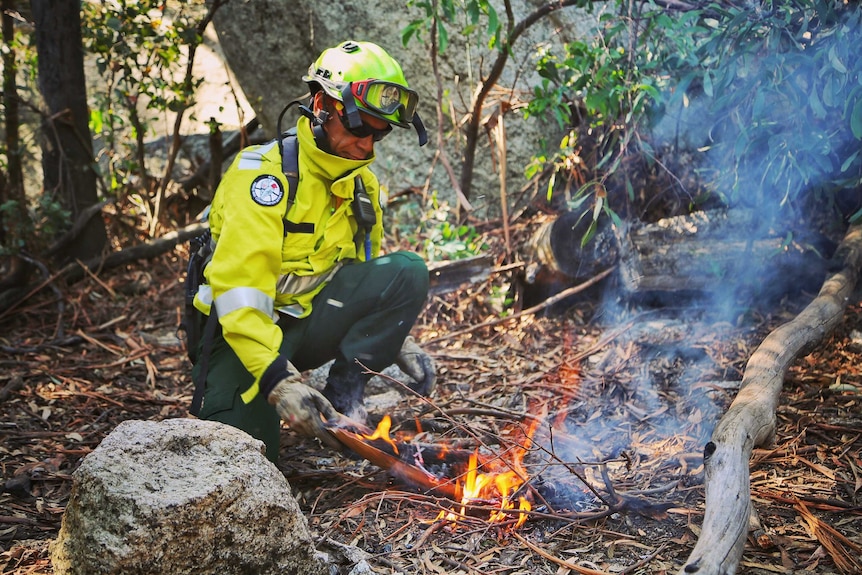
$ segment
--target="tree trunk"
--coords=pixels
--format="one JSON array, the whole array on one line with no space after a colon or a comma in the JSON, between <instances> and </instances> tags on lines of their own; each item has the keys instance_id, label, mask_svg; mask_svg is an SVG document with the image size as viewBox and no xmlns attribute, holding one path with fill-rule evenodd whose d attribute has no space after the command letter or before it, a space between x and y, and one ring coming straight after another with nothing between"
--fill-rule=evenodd
<instances>
[{"instance_id":1,"label":"tree trunk","mask_svg":"<svg viewBox=\"0 0 862 575\"><path fill-rule=\"evenodd\" d=\"M39 86L46 108L42 145L43 149L44 194L48 194L72 213L71 222L75 220L80 213L97 202L97 177L91 166L94 162L92 139L89 129L80 22L81 1L31 0L38 57ZM100 255L107 242L104 221L93 216L81 232L60 254L63 258L88 260Z\"/></svg>"},{"instance_id":2,"label":"tree trunk","mask_svg":"<svg viewBox=\"0 0 862 575\"><path fill-rule=\"evenodd\" d=\"M862 224L851 227L837 252L844 262L843 269L826 280L816 298L795 318L769 334L748 361L740 390L727 412L721 419L704 451L706 478L706 508L700 537L684 566L678 571L679 575L725 575L735 573L741 558L748 528L751 508L749 461L753 447L771 442L776 424L775 412L778 404L785 373L795 358L818 343L841 322L846 305L856 285L862 264Z\"/></svg>"},{"instance_id":3,"label":"tree trunk","mask_svg":"<svg viewBox=\"0 0 862 575\"><path fill-rule=\"evenodd\" d=\"M23 180L23 174L19 133L20 118L19 113L19 99L16 82L17 69L16 52L14 48L14 23L12 14L15 9L15 0L1 0L0 7L2 14L2 30L3 42L7 49L3 51L3 103L5 114L6 177L0 174L0 204L14 203L14 208L7 212L0 212L0 246L14 252L26 245L27 214Z\"/></svg>"}]
</instances>

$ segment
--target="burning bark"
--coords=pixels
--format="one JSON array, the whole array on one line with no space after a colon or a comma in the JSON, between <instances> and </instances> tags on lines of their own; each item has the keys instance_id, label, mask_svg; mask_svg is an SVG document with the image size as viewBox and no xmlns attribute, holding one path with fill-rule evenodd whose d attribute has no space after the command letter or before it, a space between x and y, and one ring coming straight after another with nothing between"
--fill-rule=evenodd
<instances>
[{"instance_id":1,"label":"burning bark","mask_svg":"<svg viewBox=\"0 0 862 575\"><path fill-rule=\"evenodd\" d=\"M379 467L388 471L393 477L411 488L432 494L442 495L454 499L458 496L456 479L466 473L471 452L459 449L451 449L440 445L395 441L389 435L391 419L385 415L377 429L373 430L350 420L346 419L332 423L328 427L329 431L343 444L355 453Z\"/></svg>"},{"instance_id":2,"label":"burning bark","mask_svg":"<svg viewBox=\"0 0 862 575\"><path fill-rule=\"evenodd\" d=\"M818 295L798 316L769 334L748 361L740 390L727 412L721 419L704 451L706 478L706 508L700 538L679 574L722 575L735 573L741 559L751 513L749 461L753 447L771 441L776 425L775 414L786 371L797 356L818 343L841 322L848 300L856 285L862 264L862 226L856 225L849 229L837 252L844 262L844 268L827 278Z\"/></svg>"},{"instance_id":3,"label":"burning bark","mask_svg":"<svg viewBox=\"0 0 862 575\"><path fill-rule=\"evenodd\" d=\"M478 508L489 513L488 522L495 523L507 521L515 513L514 528L524 523L532 506L530 499L525 493L528 486L527 476L521 461L528 450L532 428L527 437L527 445L514 450L508 461L487 457L474 450L457 449L444 445L395 440L390 436L391 418L385 415L374 431L347 418L327 423L329 431L345 446L377 466L387 470L392 477L409 488L428 494L443 496L461 504L460 512L441 512L436 519L456 523L458 519L472 513L467 511Z\"/></svg>"}]
</instances>

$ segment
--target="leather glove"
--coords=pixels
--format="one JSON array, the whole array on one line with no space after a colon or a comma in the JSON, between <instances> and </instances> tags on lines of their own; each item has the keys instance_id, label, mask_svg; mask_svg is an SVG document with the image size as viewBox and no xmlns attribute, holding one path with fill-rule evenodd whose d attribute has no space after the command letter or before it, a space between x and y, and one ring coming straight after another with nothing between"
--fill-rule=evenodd
<instances>
[{"instance_id":1,"label":"leather glove","mask_svg":"<svg viewBox=\"0 0 862 575\"><path fill-rule=\"evenodd\" d=\"M396 359L396 365L406 374L414 380L415 384L407 384L411 389L424 396L430 396L436 384L436 374L434 360L419 347L412 336L407 336Z\"/></svg>"},{"instance_id":2,"label":"leather glove","mask_svg":"<svg viewBox=\"0 0 862 575\"><path fill-rule=\"evenodd\" d=\"M338 449L343 447L339 441L323 427L323 422L341 416L326 398L316 390L300 382L298 374L292 374L277 383L267 397L268 402L274 406L281 419L287 423L293 430L302 435L317 437L323 442L331 447Z\"/></svg>"}]
</instances>

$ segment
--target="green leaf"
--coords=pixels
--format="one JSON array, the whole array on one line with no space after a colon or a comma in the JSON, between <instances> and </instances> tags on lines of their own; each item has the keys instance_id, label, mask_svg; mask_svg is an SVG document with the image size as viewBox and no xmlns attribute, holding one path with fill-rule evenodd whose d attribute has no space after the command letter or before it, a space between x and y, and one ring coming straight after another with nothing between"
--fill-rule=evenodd
<instances>
[{"instance_id":1,"label":"green leaf","mask_svg":"<svg viewBox=\"0 0 862 575\"><path fill-rule=\"evenodd\" d=\"M604 205L604 196L597 196L596 199L593 210L593 221L598 220Z\"/></svg>"},{"instance_id":2,"label":"green leaf","mask_svg":"<svg viewBox=\"0 0 862 575\"><path fill-rule=\"evenodd\" d=\"M847 74L848 70L840 60L836 52L835 46L834 45L828 49L828 57L831 64L833 68L841 74Z\"/></svg>"},{"instance_id":3,"label":"green leaf","mask_svg":"<svg viewBox=\"0 0 862 575\"><path fill-rule=\"evenodd\" d=\"M477 1L473 0L468 2L466 6L466 10L468 17L469 21L474 24L478 22L479 16L479 6Z\"/></svg>"},{"instance_id":4,"label":"green leaf","mask_svg":"<svg viewBox=\"0 0 862 575\"><path fill-rule=\"evenodd\" d=\"M841 171L842 173L846 172L855 161L861 151L857 149L853 154L844 161L841 167Z\"/></svg>"},{"instance_id":5,"label":"green leaf","mask_svg":"<svg viewBox=\"0 0 862 575\"><path fill-rule=\"evenodd\" d=\"M714 94L713 89L712 73L710 71L706 71L703 78L703 86L704 92L708 97L712 98Z\"/></svg>"},{"instance_id":6,"label":"green leaf","mask_svg":"<svg viewBox=\"0 0 862 575\"><path fill-rule=\"evenodd\" d=\"M618 229L622 229L623 224L622 220L618 214L608 206L605 209L605 213L610 217L613 223Z\"/></svg>"},{"instance_id":7,"label":"green leaf","mask_svg":"<svg viewBox=\"0 0 862 575\"><path fill-rule=\"evenodd\" d=\"M850 124L853 135L856 139L862 140L862 97L855 102L850 118Z\"/></svg>"},{"instance_id":8,"label":"green leaf","mask_svg":"<svg viewBox=\"0 0 862 575\"><path fill-rule=\"evenodd\" d=\"M552 198L553 190L556 179L556 170L550 176L548 184L546 197L548 202L550 202Z\"/></svg>"},{"instance_id":9,"label":"green leaf","mask_svg":"<svg viewBox=\"0 0 862 575\"><path fill-rule=\"evenodd\" d=\"M581 248L585 247L586 245L595 234L597 229L597 223L594 219L590 224L587 230L581 240L580 245Z\"/></svg>"},{"instance_id":10,"label":"green leaf","mask_svg":"<svg viewBox=\"0 0 862 575\"><path fill-rule=\"evenodd\" d=\"M424 22L423 20L412 20L402 31L402 35L401 39L403 47L407 47L408 44L411 38L415 35L418 40L419 34L419 29L423 26Z\"/></svg>"},{"instance_id":11,"label":"green leaf","mask_svg":"<svg viewBox=\"0 0 862 575\"><path fill-rule=\"evenodd\" d=\"M827 112L820 99L818 95L817 90L812 90L809 97L809 103L811 107L813 113L815 117L819 119L823 119L827 116Z\"/></svg>"},{"instance_id":12,"label":"green leaf","mask_svg":"<svg viewBox=\"0 0 862 575\"><path fill-rule=\"evenodd\" d=\"M437 24L438 32L438 53L443 54L448 46L448 33L445 27L442 22L438 20Z\"/></svg>"},{"instance_id":13,"label":"green leaf","mask_svg":"<svg viewBox=\"0 0 862 575\"><path fill-rule=\"evenodd\" d=\"M488 25L488 34L492 36L496 36L500 31L500 25L497 12L489 3L488 6L488 16L489 20Z\"/></svg>"}]
</instances>

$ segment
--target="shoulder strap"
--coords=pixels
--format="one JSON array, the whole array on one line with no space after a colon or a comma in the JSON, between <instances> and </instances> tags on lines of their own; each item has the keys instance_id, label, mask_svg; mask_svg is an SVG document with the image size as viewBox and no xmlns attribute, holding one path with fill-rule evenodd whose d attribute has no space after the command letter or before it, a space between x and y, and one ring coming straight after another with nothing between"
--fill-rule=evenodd
<instances>
[{"instance_id":1,"label":"shoulder strap","mask_svg":"<svg viewBox=\"0 0 862 575\"><path fill-rule=\"evenodd\" d=\"M284 233L286 237L288 232L301 233L313 233L314 229L314 225L310 223L293 223L288 219L288 215L295 202L298 184L299 175L298 170L298 161L299 145L295 130L291 130L283 134L280 139L281 145L282 170L288 182L288 193L287 206L284 217Z\"/></svg>"},{"instance_id":2,"label":"shoulder strap","mask_svg":"<svg viewBox=\"0 0 862 575\"><path fill-rule=\"evenodd\" d=\"M287 211L289 212L295 201L299 175L298 172L298 154L299 150L298 139L295 133L289 131L281 139L282 170L288 181L289 186L288 195L288 204Z\"/></svg>"}]
</instances>

